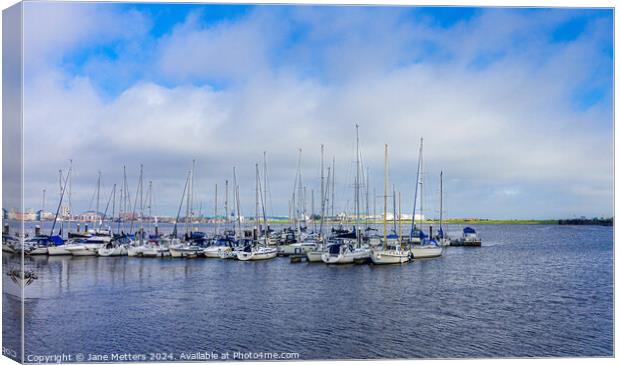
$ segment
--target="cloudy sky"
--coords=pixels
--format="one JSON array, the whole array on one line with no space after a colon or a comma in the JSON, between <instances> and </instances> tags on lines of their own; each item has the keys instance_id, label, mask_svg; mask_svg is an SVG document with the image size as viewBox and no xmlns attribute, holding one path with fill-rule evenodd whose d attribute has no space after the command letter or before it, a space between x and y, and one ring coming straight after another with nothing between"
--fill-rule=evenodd
<instances>
[{"instance_id":1,"label":"cloudy sky","mask_svg":"<svg viewBox=\"0 0 620 365\"><path fill-rule=\"evenodd\" d=\"M145 181L153 180L155 213L175 215L191 160L196 159L195 208L212 215L215 183L222 193L225 179L232 180L232 166L238 168L242 214L253 214L255 162L262 162L263 151L267 151L272 213L286 215L295 177L298 148L302 148L303 174L308 193L315 188L318 207L320 145L325 144L326 165L336 158L336 211L352 207L355 151L355 123L359 124L363 163L370 172L370 191L383 192L383 147L386 142L390 150L390 185L402 193L403 211L411 210L419 141L424 136L424 204L427 215L438 215L439 172L444 170L445 214L450 217L520 218L554 218L613 214L612 10L373 7L255 6L156 4L41 3L24 3L25 149L26 206L37 208L41 206L41 190L46 187L48 209L58 201L58 169L66 169L73 158L73 203L75 212L94 207L91 202L99 169L103 176L103 196L107 197L114 182L120 184L124 164L127 168L132 197L135 193L139 164L144 163Z\"/></svg>"}]
</instances>

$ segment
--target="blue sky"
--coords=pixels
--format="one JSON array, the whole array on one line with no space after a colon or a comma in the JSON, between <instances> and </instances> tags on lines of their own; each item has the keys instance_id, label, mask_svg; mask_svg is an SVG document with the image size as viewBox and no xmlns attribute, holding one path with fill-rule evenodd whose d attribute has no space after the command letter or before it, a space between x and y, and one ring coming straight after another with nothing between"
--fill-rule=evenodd
<instances>
[{"instance_id":1,"label":"blue sky","mask_svg":"<svg viewBox=\"0 0 620 365\"><path fill-rule=\"evenodd\" d=\"M75 210L86 210L97 170L103 170L107 185L117 182L124 163L133 171L141 161L158 192L161 214L172 214L182 188L184 174L194 158L198 160L197 200L212 208L214 183L222 186L235 164L242 175L242 201L251 213L253 204L253 166L266 149L270 157L273 214L286 214L295 172L295 151L301 146L308 189L318 189L319 144L325 144L329 159L337 157L339 207L344 210L351 195L354 124L360 123L365 164L371 171L371 188L382 190L382 145L387 142L392 150L390 179L410 202L419 137L425 137L429 215L436 215L438 175L442 169L446 177L448 215L499 218L538 218L612 214L613 170L612 102L613 12L605 9L567 9L305 6L263 6L83 3L32 3L25 6L26 128L50 133L33 133L27 143L49 143L49 135L56 138L51 156L25 156L32 183L30 206L37 206L37 190L54 186L58 168L66 167L69 157L76 163Z\"/></svg>"}]
</instances>

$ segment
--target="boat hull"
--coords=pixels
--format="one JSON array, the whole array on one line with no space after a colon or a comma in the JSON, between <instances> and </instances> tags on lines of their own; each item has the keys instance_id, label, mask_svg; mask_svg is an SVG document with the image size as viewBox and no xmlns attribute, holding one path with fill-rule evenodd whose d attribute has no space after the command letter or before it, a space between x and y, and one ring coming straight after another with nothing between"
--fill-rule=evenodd
<instances>
[{"instance_id":1,"label":"boat hull","mask_svg":"<svg viewBox=\"0 0 620 365\"><path fill-rule=\"evenodd\" d=\"M221 258L223 254L231 251L231 249L227 247L208 247L203 250L203 255L207 258Z\"/></svg>"},{"instance_id":2,"label":"boat hull","mask_svg":"<svg viewBox=\"0 0 620 365\"><path fill-rule=\"evenodd\" d=\"M324 251L310 251L306 253L306 254L308 262L323 262L322 257L322 255L326 252Z\"/></svg>"},{"instance_id":3,"label":"boat hull","mask_svg":"<svg viewBox=\"0 0 620 365\"><path fill-rule=\"evenodd\" d=\"M139 246L133 246L127 248L127 256L132 257L137 257L142 256L143 247Z\"/></svg>"},{"instance_id":4,"label":"boat hull","mask_svg":"<svg viewBox=\"0 0 620 365\"><path fill-rule=\"evenodd\" d=\"M265 249L267 250L262 250L249 252L241 251L237 253L237 259L241 261L256 261L263 260L272 259L276 257L278 253L276 249Z\"/></svg>"},{"instance_id":5,"label":"boat hull","mask_svg":"<svg viewBox=\"0 0 620 365\"><path fill-rule=\"evenodd\" d=\"M97 252L98 256L106 257L117 256L123 256L127 255L127 251L128 252L126 248L122 246L118 246L120 247L106 248L100 248Z\"/></svg>"},{"instance_id":6,"label":"boat hull","mask_svg":"<svg viewBox=\"0 0 620 365\"><path fill-rule=\"evenodd\" d=\"M48 255L50 256L54 256L71 255L71 252L67 250L66 249L64 246L52 246L48 247Z\"/></svg>"},{"instance_id":7,"label":"boat hull","mask_svg":"<svg viewBox=\"0 0 620 365\"><path fill-rule=\"evenodd\" d=\"M198 255L200 250L198 249L186 248L175 248L171 247L169 250L170 254L171 257L176 258L196 258Z\"/></svg>"},{"instance_id":8,"label":"boat hull","mask_svg":"<svg viewBox=\"0 0 620 365\"><path fill-rule=\"evenodd\" d=\"M408 262L410 260L410 256L408 252L397 251L387 250L378 250L376 251L372 251L370 257L373 263L377 265L386 264L400 264Z\"/></svg>"},{"instance_id":9,"label":"boat hull","mask_svg":"<svg viewBox=\"0 0 620 365\"><path fill-rule=\"evenodd\" d=\"M30 256L39 255L47 255L48 253L48 247L36 247L31 250L27 251L26 252L27 255L32 255Z\"/></svg>"},{"instance_id":10,"label":"boat hull","mask_svg":"<svg viewBox=\"0 0 620 365\"><path fill-rule=\"evenodd\" d=\"M97 256L97 252L101 246L102 245L77 245L75 246L67 245L65 249L70 252L73 256Z\"/></svg>"},{"instance_id":11,"label":"boat hull","mask_svg":"<svg viewBox=\"0 0 620 365\"><path fill-rule=\"evenodd\" d=\"M443 247L437 246L412 246L410 249L411 254L413 259L433 258L442 256L443 251Z\"/></svg>"}]
</instances>

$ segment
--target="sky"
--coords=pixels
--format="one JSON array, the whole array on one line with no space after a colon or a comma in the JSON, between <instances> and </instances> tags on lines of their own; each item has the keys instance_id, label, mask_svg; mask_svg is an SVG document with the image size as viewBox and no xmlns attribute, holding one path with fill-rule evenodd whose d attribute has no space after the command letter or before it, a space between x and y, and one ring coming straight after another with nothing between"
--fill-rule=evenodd
<instances>
[{"instance_id":1,"label":"sky","mask_svg":"<svg viewBox=\"0 0 620 365\"><path fill-rule=\"evenodd\" d=\"M325 168L335 159L336 211L352 210L354 197L355 155L355 127L358 123L363 169L369 172L370 210L382 211L384 180L384 144L389 148L389 190L400 192L403 213L412 211L420 138L424 138L423 181L424 215L439 216L439 174L443 170L444 216L508 219L534 219L613 215L613 12L608 9L566 9L334 6L253 6L180 4L69 3L24 3L24 126L25 206L40 209L43 189L47 190L46 209L52 211L59 199L58 169L66 171L72 158L72 203L75 213L92 209L98 170L103 175L102 206L116 183L120 185L125 165L132 198L135 194L140 163L144 165L144 182L153 181L153 214L175 216L188 172L195 158L194 209L210 216L214 211L214 188L218 184L220 213L223 209L224 185L236 166L242 215L255 214L255 163L261 164L266 150L269 186L268 209L270 215L287 215L301 147L303 180L309 196L313 190L318 211L320 183L320 144L325 144Z\"/></svg>"}]
</instances>

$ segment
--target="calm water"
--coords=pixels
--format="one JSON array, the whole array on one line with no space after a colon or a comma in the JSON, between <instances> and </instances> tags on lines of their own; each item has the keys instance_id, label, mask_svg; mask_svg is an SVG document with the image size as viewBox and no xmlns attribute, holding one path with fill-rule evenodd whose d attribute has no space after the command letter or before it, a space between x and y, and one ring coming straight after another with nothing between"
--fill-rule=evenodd
<instances>
[{"instance_id":1,"label":"calm water","mask_svg":"<svg viewBox=\"0 0 620 365\"><path fill-rule=\"evenodd\" d=\"M613 356L613 231L611 227L511 226L476 226L483 239L483 248L449 248L442 258L420 261L400 266L328 266L321 264L290 264L286 257L264 262L242 262L200 259L172 259L39 257L27 259L26 265L40 274L36 283L39 297L25 302L26 354L92 353L97 354L166 352L178 357L181 352L206 351L296 352L301 359L424 358L586 356ZM11 328L19 323L19 302L4 294L3 307L5 345L19 347L6 338ZM9 258L5 253L2 260L6 271Z\"/></svg>"}]
</instances>

